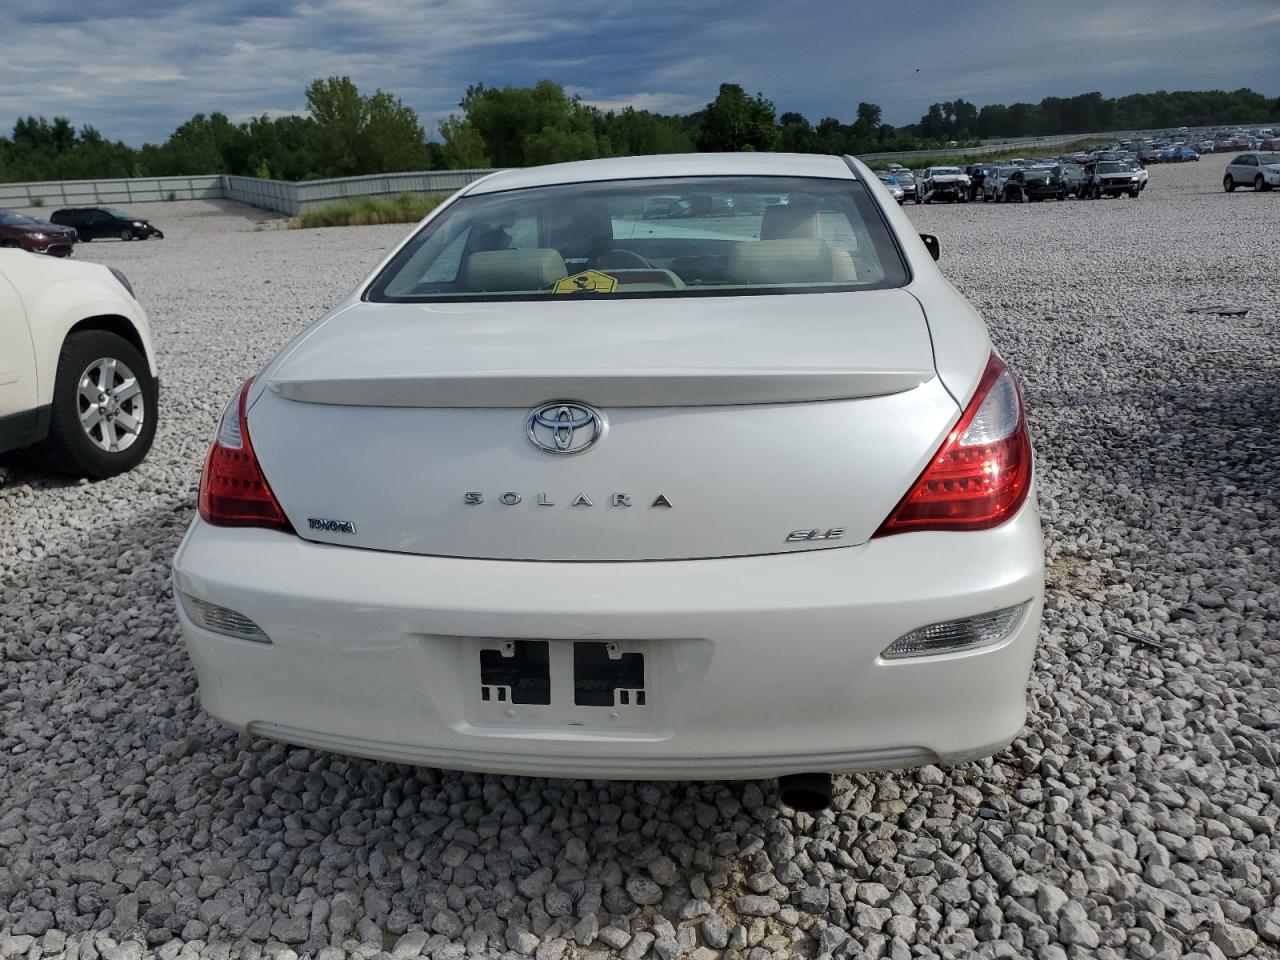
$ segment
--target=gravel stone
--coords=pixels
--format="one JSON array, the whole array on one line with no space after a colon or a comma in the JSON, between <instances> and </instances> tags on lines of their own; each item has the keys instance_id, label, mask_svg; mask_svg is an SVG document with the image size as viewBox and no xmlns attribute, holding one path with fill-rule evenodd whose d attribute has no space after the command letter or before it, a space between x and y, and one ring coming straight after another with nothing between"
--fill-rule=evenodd
<instances>
[{"instance_id":1,"label":"gravel stone","mask_svg":"<svg viewBox=\"0 0 1280 960\"><path fill-rule=\"evenodd\" d=\"M632 937L630 931L614 926L609 926L602 928L599 932L599 939L606 944L616 950L621 949L631 942Z\"/></svg>"},{"instance_id":2,"label":"gravel stone","mask_svg":"<svg viewBox=\"0 0 1280 960\"><path fill-rule=\"evenodd\" d=\"M641 960L655 941L654 935L646 931L641 931L636 933L621 953L621 960Z\"/></svg>"},{"instance_id":3,"label":"gravel stone","mask_svg":"<svg viewBox=\"0 0 1280 960\"><path fill-rule=\"evenodd\" d=\"M1254 921L1259 936L1265 941L1271 943L1280 943L1280 906L1262 911L1255 916ZM4 949L0 945L0 950Z\"/></svg>"},{"instance_id":4,"label":"gravel stone","mask_svg":"<svg viewBox=\"0 0 1280 960\"><path fill-rule=\"evenodd\" d=\"M392 956L396 960L402 960L419 956L429 939L427 932L420 930L405 932L396 942L391 952Z\"/></svg>"},{"instance_id":5,"label":"gravel stone","mask_svg":"<svg viewBox=\"0 0 1280 960\"><path fill-rule=\"evenodd\" d=\"M661 856L656 858L647 865L650 875L654 881L664 887L670 887L680 879L680 870L669 857Z\"/></svg>"},{"instance_id":6,"label":"gravel stone","mask_svg":"<svg viewBox=\"0 0 1280 960\"><path fill-rule=\"evenodd\" d=\"M1227 923L1220 923L1214 925L1211 935L1211 941L1226 957L1233 958L1242 957L1248 955L1259 945L1259 935L1253 931L1243 927Z\"/></svg>"},{"instance_id":7,"label":"gravel stone","mask_svg":"<svg viewBox=\"0 0 1280 960\"><path fill-rule=\"evenodd\" d=\"M739 914L749 917L770 917L777 913L781 906L775 898L761 895L745 895L737 898L735 902L735 909Z\"/></svg>"},{"instance_id":8,"label":"gravel stone","mask_svg":"<svg viewBox=\"0 0 1280 960\"><path fill-rule=\"evenodd\" d=\"M639 877L631 877L626 882L625 887L627 895L638 904L650 905L660 903L664 896L664 891L660 886L647 878Z\"/></svg>"},{"instance_id":9,"label":"gravel stone","mask_svg":"<svg viewBox=\"0 0 1280 960\"><path fill-rule=\"evenodd\" d=\"M710 947L717 949L724 949L729 944L729 930L724 918L717 914L711 914L703 919L700 928L703 941Z\"/></svg>"},{"instance_id":10,"label":"gravel stone","mask_svg":"<svg viewBox=\"0 0 1280 960\"><path fill-rule=\"evenodd\" d=\"M1195 164L1156 166L1141 198L1018 205L907 205L914 227L942 238L941 269L989 321L993 343L1021 378L1037 448L1038 504L1047 549L1044 627L1029 687L1027 726L1003 752L977 762L836 778L833 811L814 817L778 808L770 783L654 784L480 776L349 758L235 733L204 714L176 626L168 564L195 509L194 490L210 430L235 386L346 291L409 231L402 225L281 232L265 213L217 201L135 205L167 232L165 241L79 245L75 257L122 267L151 315L163 386L161 425L151 456L132 474L86 485L52 475L29 453L0 456L0 780L0 850L0 960L135 959L385 958L413 946L431 958L569 955L725 951L723 958L819 956L1107 958L1258 956L1280 944L1280 713L1274 682L1280 655L1280 432L1275 344L1280 330L1280 242L1272 194L1222 193L1218 156ZM1245 314L1187 313L1191 304L1248 307Z\"/></svg>"},{"instance_id":11,"label":"gravel stone","mask_svg":"<svg viewBox=\"0 0 1280 960\"><path fill-rule=\"evenodd\" d=\"M1100 940L1098 932L1081 905L1075 901L1070 901L1063 908L1059 917L1059 934L1061 942L1094 949L1099 946Z\"/></svg>"}]
</instances>

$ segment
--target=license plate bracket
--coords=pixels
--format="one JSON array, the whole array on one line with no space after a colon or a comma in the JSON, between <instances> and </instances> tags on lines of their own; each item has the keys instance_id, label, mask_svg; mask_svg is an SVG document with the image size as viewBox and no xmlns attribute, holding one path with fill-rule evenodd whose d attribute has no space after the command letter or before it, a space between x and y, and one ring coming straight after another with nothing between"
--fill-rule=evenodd
<instances>
[{"instance_id":1,"label":"license plate bracket","mask_svg":"<svg viewBox=\"0 0 1280 960\"><path fill-rule=\"evenodd\" d=\"M474 729L521 729L531 736L546 730L572 728L585 732L654 730L664 715L658 700L670 658L665 655L669 641L470 638L464 640L467 680L461 691L465 720Z\"/></svg>"},{"instance_id":2,"label":"license plate bracket","mask_svg":"<svg viewBox=\"0 0 1280 960\"><path fill-rule=\"evenodd\" d=\"M575 641L573 647L574 705L600 707L645 706L646 701L644 653L623 652L617 643L604 641Z\"/></svg>"}]
</instances>

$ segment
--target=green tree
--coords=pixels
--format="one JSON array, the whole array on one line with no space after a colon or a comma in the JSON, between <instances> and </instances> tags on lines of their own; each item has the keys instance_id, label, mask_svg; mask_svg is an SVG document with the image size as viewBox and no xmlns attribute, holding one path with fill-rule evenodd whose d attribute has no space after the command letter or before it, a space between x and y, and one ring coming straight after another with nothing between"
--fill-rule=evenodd
<instances>
[{"instance_id":1,"label":"green tree","mask_svg":"<svg viewBox=\"0 0 1280 960\"><path fill-rule=\"evenodd\" d=\"M480 169L487 168L491 165L483 138L474 125L464 118L452 115L440 122L439 129L443 141L442 156L444 165L451 169Z\"/></svg>"},{"instance_id":2,"label":"green tree","mask_svg":"<svg viewBox=\"0 0 1280 960\"><path fill-rule=\"evenodd\" d=\"M599 156L601 151L595 132L595 112L581 102L580 98L568 96L560 85L544 79L531 88L510 87L494 88L480 84L469 87L459 106L465 111L465 119L478 133L493 164L502 167L527 165L534 162L553 162Z\"/></svg>"},{"instance_id":3,"label":"green tree","mask_svg":"<svg viewBox=\"0 0 1280 960\"><path fill-rule=\"evenodd\" d=\"M755 150L772 150L778 138L774 105L759 93L753 98L748 96L740 85L725 83L720 86L718 96L707 107L704 114L702 131L698 144L700 150L737 152L749 147Z\"/></svg>"},{"instance_id":4,"label":"green tree","mask_svg":"<svg viewBox=\"0 0 1280 960\"><path fill-rule=\"evenodd\" d=\"M308 108L317 126L317 150L323 175L332 177L423 169L428 161L424 132L415 112L391 94L380 90L369 96L362 95L349 77L343 76L314 81L305 92Z\"/></svg>"},{"instance_id":5,"label":"green tree","mask_svg":"<svg viewBox=\"0 0 1280 960\"><path fill-rule=\"evenodd\" d=\"M779 128L778 149L785 152L808 153L819 151L817 136L811 124L803 115L793 112L786 112L779 119Z\"/></svg>"},{"instance_id":6,"label":"green tree","mask_svg":"<svg viewBox=\"0 0 1280 960\"><path fill-rule=\"evenodd\" d=\"M611 154L626 156L681 153L693 150L693 140L675 118L627 107L619 112L610 112L599 116L596 125L602 155Z\"/></svg>"}]
</instances>

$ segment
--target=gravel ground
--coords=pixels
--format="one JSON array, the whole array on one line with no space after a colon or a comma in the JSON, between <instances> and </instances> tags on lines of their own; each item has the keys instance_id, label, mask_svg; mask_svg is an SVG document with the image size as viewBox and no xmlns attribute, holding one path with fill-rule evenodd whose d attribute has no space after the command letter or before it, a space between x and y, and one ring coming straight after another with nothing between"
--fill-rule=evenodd
<instances>
[{"instance_id":1,"label":"gravel ground","mask_svg":"<svg viewBox=\"0 0 1280 960\"><path fill-rule=\"evenodd\" d=\"M51 479L30 456L0 462L0 957L179 958L490 956L741 957L1280 957L1280 694L1280 533L1276 346L1280 314L1280 194L1221 193L1217 160L1152 170L1150 188L1138 201L908 207L912 219L941 238L944 269L990 320L998 346L1024 378L1036 437L1050 572L1044 634L1031 683L1028 731L990 762L839 779L835 808L815 818L777 806L770 783L613 783L485 777L349 759L232 734L202 714L171 610L168 562L191 515L199 462L216 415L237 382L347 289L403 231L399 226L283 233L256 229L258 215L227 205L165 203L148 210L168 239L149 243L94 242L76 255L123 266L152 313L164 381L164 419L151 457L131 475L92 485ZM1187 313L1188 307L1226 303L1250 307L1242 318Z\"/></svg>"}]
</instances>

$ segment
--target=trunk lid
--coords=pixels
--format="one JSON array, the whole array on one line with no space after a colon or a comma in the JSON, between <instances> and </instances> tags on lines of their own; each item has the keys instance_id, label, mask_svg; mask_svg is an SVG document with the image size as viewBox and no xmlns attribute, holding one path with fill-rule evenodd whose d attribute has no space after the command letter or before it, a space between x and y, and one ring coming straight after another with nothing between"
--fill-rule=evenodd
<instances>
[{"instance_id":1,"label":"trunk lid","mask_svg":"<svg viewBox=\"0 0 1280 960\"><path fill-rule=\"evenodd\" d=\"M456 557L539 560L650 560L762 554L857 544L868 538L913 482L959 411L935 375L929 333L919 302L903 290L821 294L598 301L434 304L354 304L316 327L269 368L249 414L249 429L268 481L301 537L350 546ZM602 415L602 435L590 449L573 456L548 454L529 441L530 410L564 398L591 407Z\"/></svg>"}]
</instances>

